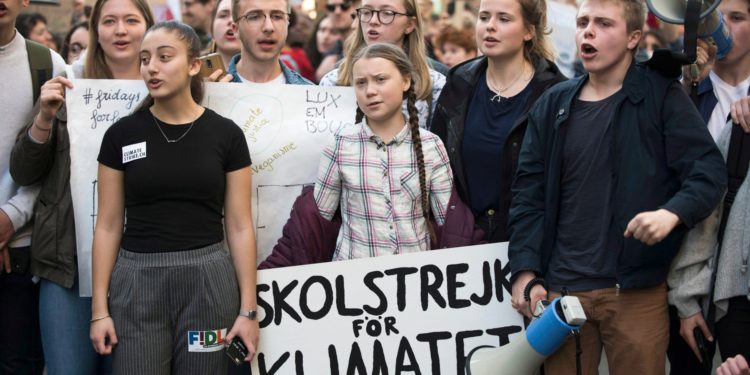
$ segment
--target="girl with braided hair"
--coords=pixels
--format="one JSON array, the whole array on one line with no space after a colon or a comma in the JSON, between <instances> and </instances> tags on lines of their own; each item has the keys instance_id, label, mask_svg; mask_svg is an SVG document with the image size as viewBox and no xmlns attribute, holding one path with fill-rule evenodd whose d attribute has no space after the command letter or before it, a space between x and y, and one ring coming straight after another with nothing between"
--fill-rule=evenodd
<instances>
[{"instance_id":1,"label":"girl with braided hair","mask_svg":"<svg viewBox=\"0 0 750 375\"><path fill-rule=\"evenodd\" d=\"M452 190L452 174L445 148L437 136L419 127L419 116L415 104L417 97L414 90L416 77L413 66L404 51L395 45L382 43L365 46L353 57L351 78L357 99L356 127L344 129L334 136L334 141L324 151L314 192L315 201L322 216L331 221L340 206L342 223L332 260L339 260L428 250L434 238L430 217L439 225L443 224L447 206ZM408 121L401 109L403 100L407 101Z\"/></svg>"}]
</instances>

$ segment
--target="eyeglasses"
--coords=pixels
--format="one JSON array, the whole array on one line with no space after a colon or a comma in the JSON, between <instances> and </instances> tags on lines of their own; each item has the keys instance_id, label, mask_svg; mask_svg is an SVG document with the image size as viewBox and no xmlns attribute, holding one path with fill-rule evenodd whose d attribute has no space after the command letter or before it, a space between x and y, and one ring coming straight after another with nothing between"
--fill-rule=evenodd
<instances>
[{"instance_id":1,"label":"eyeglasses","mask_svg":"<svg viewBox=\"0 0 750 375\"><path fill-rule=\"evenodd\" d=\"M342 11L346 11L350 9L352 5L351 2L346 1L338 4L326 4L325 7L328 12L335 12L336 8L339 7Z\"/></svg>"},{"instance_id":2,"label":"eyeglasses","mask_svg":"<svg viewBox=\"0 0 750 375\"><path fill-rule=\"evenodd\" d=\"M280 24L288 21L288 17L292 15L282 11L271 11L269 15L261 11L251 11L243 15L238 17L237 21L238 23L243 19L247 21L250 25L257 26L262 25L265 21L266 17L270 18L271 22L275 24Z\"/></svg>"},{"instance_id":3,"label":"eyeglasses","mask_svg":"<svg viewBox=\"0 0 750 375\"><path fill-rule=\"evenodd\" d=\"M409 16L408 14L404 13L397 12L392 10L376 10L368 8L360 8L356 10L358 16L361 23L366 23L370 22L374 14L377 14L378 21L382 24L386 25L392 23L397 15Z\"/></svg>"}]
</instances>

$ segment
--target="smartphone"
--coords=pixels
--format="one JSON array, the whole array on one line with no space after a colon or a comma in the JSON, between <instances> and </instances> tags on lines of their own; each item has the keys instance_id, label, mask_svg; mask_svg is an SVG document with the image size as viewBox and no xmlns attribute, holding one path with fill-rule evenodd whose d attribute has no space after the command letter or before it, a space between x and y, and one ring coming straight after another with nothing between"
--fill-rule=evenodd
<instances>
[{"instance_id":1,"label":"smartphone","mask_svg":"<svg viewBox=\"0 0 750 375\"><path fill-rule=\"evenodd\" d=\"M710 356L707 340L704 335L702 331L699 327L694 327L693 333L697 346L702 358L702 366L706 369L710 371L712 367L713 363L712 359Z\"/></svg>"},{"instance_id":2,"label":"smartphone","mask_svg":"<svg viewBox=\"0 0 750 375\"><path fill-rule=\"evenodd\" d=\"M225 68L223 60L219 53L213 53L198 57L202 62L200 73L202 77L207 77L211 75L214 71L219 70L225 71Z\"/></svg>"},{"instance_id":3,"label":"smartphone","mask_svg":"<svg viewBox=\"0 0 750 375\"><path fill-rule=\"evenodd\" d=\"M238 366L242 364L246 356L248 355L248 351L246 347L239 337L235 337L231 343L226 347L225 352L227 356L231 359L234 364Z\"/></svg>"}]
</instances>

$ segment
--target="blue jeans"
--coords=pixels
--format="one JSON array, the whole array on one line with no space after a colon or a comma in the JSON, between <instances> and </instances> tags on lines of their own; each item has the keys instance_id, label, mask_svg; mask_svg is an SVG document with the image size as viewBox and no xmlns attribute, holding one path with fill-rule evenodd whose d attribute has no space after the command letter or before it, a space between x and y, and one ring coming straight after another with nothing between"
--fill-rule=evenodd
<instances>
[{"instance_id":1,"label":"blue jeans","mask_svg":"<svg viewBox=\"0 0 750 375\"><path fill-rule=\"evenodd\" d=\"M89 374L106 375L111 374L111 357L98 355L93 349L89 336L89 330L91 315L91 297L79 297L77 278L72 288L68 289L48 280L42 279L40 283L39 314L43 349L47 367L48 375Z\"/></svg>"}]
</instances>

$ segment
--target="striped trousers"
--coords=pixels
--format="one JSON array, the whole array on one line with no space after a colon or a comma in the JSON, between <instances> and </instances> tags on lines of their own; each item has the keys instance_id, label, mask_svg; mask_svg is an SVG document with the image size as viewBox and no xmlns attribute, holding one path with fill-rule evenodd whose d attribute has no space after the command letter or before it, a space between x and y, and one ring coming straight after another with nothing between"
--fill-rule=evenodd
<instances>
[{"instance_id":1,"label":"striped trousers","mask_svg":"<svg viewBox=\"0 0 750 375\"><path fill-rule=\"evenodd\" d=\"M239 292L234 268L229 256L220 243L195 250L153 253L139 253L120 249L111 279L109 300L110 312L115 325L118 342L113 351L113 371L114 375L142 374L157 375L180 374L226 374L228 361L224 353L224 339L236 319L239 308Z\"/></svg>"}]
</instances>

